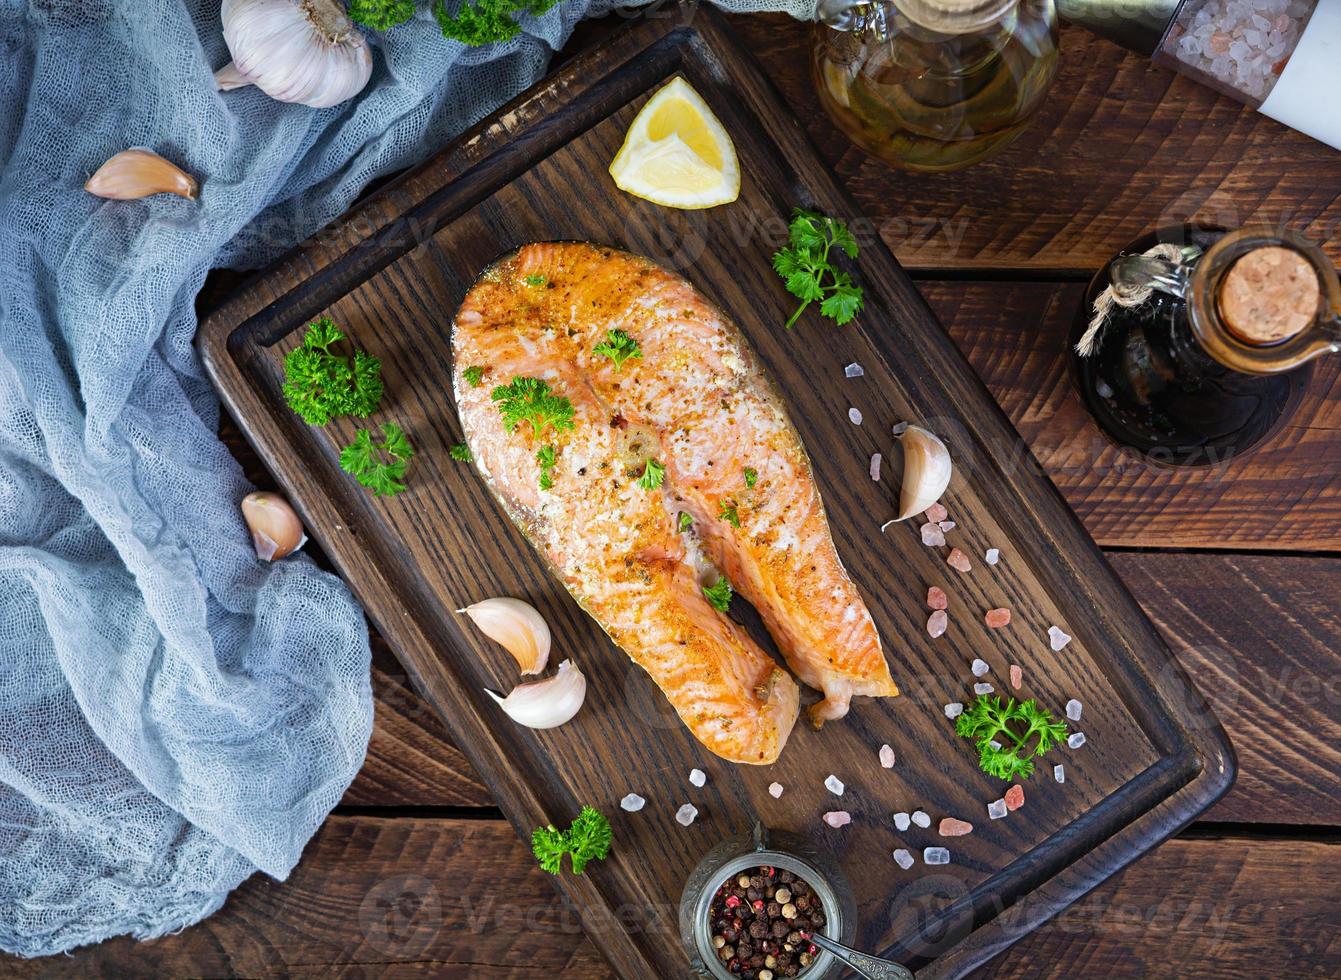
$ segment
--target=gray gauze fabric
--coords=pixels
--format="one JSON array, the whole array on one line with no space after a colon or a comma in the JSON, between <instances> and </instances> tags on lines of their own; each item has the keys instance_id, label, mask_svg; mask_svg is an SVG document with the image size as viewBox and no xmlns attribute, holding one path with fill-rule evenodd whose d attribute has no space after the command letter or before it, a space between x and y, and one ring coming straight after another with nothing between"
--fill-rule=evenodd
<instances>
[{"instance_id":1,"label":"gray gauze fabric","mask_svg":"<svg viewBox=\"0 0 1341 980\"><path fill-rule=\"evenodd\" d=\"M258 869L283 880L361 765L372 723L368 640L363 616L342 583L300 556L271 565L256 560L237 507L249 486L216 435L219 408L193 348L195 297L210 267L263 263L337 216L372 178L408 166L536 80L580 16L600 10L576 0L526 23L527 33L502 45L470 50L442 37L427 10L373 42L375 74L362 95L323 111L275 102L254 88L218 94L211 71L227 62L217 1L187 0L0 0L0 534L0 948L24 955L48 954L118 934L154 937L195 922L220 906L229 891ZM152 148L201 179L198 202L162 195L138 201L104 201L82 191L82 183L109 156L132 145ZM786 2L736 3L725 6L786 9Z\"/></svg>"}]
</instances>

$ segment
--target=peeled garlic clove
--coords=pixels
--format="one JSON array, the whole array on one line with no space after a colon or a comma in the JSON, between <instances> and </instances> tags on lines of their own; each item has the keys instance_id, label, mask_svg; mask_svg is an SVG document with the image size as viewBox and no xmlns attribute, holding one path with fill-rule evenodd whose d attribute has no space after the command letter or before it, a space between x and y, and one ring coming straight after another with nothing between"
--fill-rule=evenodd
<instances>
[{"instance_id":1,"label":"peeled garlic clove","mask_svg":"<svg viewBox=\"0 0 1341 980\"><path fill-rule=\"evenodd\" d=\"M363 90L372 73L372 58L365 38L346 13L343 3L333 0L222 0L221 15L224 39L233 58L232 73L226 65L216 77L216 84L238 87L240 81L249 82L277 100L321 108L337 105Z\"/></svg>"},{"instance_id":2,"label":"peeled garlic clove","mask_svg":"<svg viewBox=\"0 0 1341 980\"><path fill-rule=\"evenodd\" d=\"M258 557L267 561L283 558L300 548L307 539L300 519L288 502L280 495L269 492L254 492L245 497L240 504L244 519L252 533L253 543Z\"/></svg>"},{"instance_id":3,"label":"peeled garlic clove","mask_svg":"<svg viewBox=\"0 0 1341 980\"><path fill-rule=\"evenodd\" d=\"M481 601L458 611L469 616L484 634L506 648L516 659L523 675L540 674L546 666L551 646L551 634L546 622L537 610L527 602L511 597L498 597Z\"/></svg>"},{"instance_id":4,"label":"peeled garlic clove","mask_svg":"<svg viewBox=\"0 0 1341 980\"><path fill-rule=\"evenodd\" d=\"M86 191L102 198L121 200L133 200L159 193L173 193L192 200L197 196L198 184L194 178L170 162L150 150L143 148L131 148L115 155L105 162L84 185Z\"/></svg>"},{"instance_id":5,"label":"peeled garlic clove","mask_svg":"<svg viewBox=\"0 0 1341 980\"><path fill-rule=\"evenodd\" d=\"M901 521L923 512L938 500L948 486L952 473L952 465L948 450L939 438L927 430L910 425L899 438L904 451L904 467L899 514L896 520Z\"/></svg>"},{"instance_id":6,"label":"peeled garlic clove","mask_svg":"<svg viewBox=\"0 0 1341 980\"><path fill-rule=\"evenodd\" d=\"M486 689L486 693L517 723L535 729L547 729L557 727L572 719L585 701L586 687L585 677L571 661L562 661L555 676L543 680L519 685L505 699Z\"/></svg>"}]
</instances>

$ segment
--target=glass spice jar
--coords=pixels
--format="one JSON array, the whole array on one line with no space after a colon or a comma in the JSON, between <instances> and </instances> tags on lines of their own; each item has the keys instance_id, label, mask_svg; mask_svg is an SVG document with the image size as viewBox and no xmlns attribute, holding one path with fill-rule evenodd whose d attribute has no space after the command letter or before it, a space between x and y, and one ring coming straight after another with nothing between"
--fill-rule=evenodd
<instances>
[{"instance_id":1,"label":"glass spice jar","mask_svg":"<svg viewBox=\"0 0 1341 980\"><path fill-rule=\"evenodd\" d=\"M1056 72L1058 31L1054 0L819 0L811 65L821 104L847 136L861 148L891 164L914 171L947 171L969 166L1001 150L1018 135L1041 106Z\"/></svg>"},{"instance_id":2,"label":"glass spice jar","mask_svg":"<svg viewBox=\"0 0 1341 980\"><path fill-rule=\"evenodd\" d=\"M1333 95L1341 85L1341 0L1057 0L1061 19L1082 25L1203 84L1235 98L1270 117L1341 150L1341 115L1332 106Z\"/></svg>"}]
</instances>

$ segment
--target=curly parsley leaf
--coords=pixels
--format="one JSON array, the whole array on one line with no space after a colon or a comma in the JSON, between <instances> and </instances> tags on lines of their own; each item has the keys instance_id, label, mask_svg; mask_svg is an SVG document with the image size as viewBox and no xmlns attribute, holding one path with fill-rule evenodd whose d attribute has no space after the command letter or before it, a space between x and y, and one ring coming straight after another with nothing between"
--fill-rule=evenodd
<instances>
[{"instance_id":1,"label":"curly parsley leaf","mask_svg":"<svg viewBox=\"0 0 1341 980\"><path fill-rule=\"evenodd\" d=\"M449 452L450 457L454 460L468 463L473 461L473 456L468 445L461 443L451 445Z\"/></svg>"},{"instance_id":2,"label":"curly parsley leaf","mask_svg":"<svg viewBox=\"0 0 1341 980\"><path fill-rule=\"evenodd\" d=\"M789 245L773 255L773 266L790 293L803 301L786 323L789 329L811 303L819 300L821 314L830 318L840 325L850 322L863 307L863 292L860 286L855 285L850 275L835 266L830 257L835 247L851 259L858 255L858 245L845 223L809 210L796 208L789 226Z\"/></svg>"},{"instance_id":3,"label":"curly parsley leaf","mask_svg":"<svg viewBox=\"0 0 1341 980\"><path fill-rule=\"evenodd\" d=\"M514 432L519 424L525 422L531 425L533 435L539 437L548 427L558 431L564 431L573 429L573 407L567 398L553 394L550 385L541 379L517 377L509 384L495 387L491 394L492 400L497 404L508 432Z\"/></svg>"},{"instance_id":4,"label":"curly parsley leaf","mask_svg":"<svg viewBox=\"0 0 1341 980\"><path fill-rule=\"evenodd\" d=\"M734 502L723 501L719 503L719 518L731 524L738 529L741 526L737 506Z\"/></svg>"},{"instance_id":5,"label":"curly parsley leaf","mask_svg":"<svg viewBox=\"0 0 1341 980\"><path fill-rule=\"evenodd\" d=\"M376 443L368 430L360 430L351 444L342 449L339 461L342 469L353 476L362 485L372 490L376 496L395 495L405 490L404 478L410 461L415 454L415 450L399 426L394 423L386 423L381 426L382 440Z\"/></svg>"},{"instance_id":6,"label":"curly parsley leaf","mask_svg":"<svg viewBox=\"0 0 1341 980\"><path fill-rule=\"evenodd\" d=\"M752 489L756 486L758 477L757 470L751 467L745 467L743 473L745 485L747 489Z\"/></svg>"},{"instance_id":7,"label":"curly parsley leaf","mask_svg":"<svg viewBox=\"0 0 1341 980\"><path fill-rule=\"evenodd\" d=\"M464 369L462 375L465 381L472 387L479 387L482 382L484 368L477 366L471 366Z\"/></svg>"},{"instance_id":8,"label":"curly parsley leaf","mask_svg":"<svg viewBox=\"0 0 1341 980\"><path fill-rule=\"evenodd\" d=\"M542 274L529 274L524 277L526 284L532 287L542 287L548 284L547 277Z\"/></svg>"},{"instance_id":9,"label":"curly parsley leaf","mask_svg":"<svg viewBox=\"0 0 1341 980\"><path fill-rule=\"evenodd\" d=\"M407 21L413 16L415 9L415 0L349 0L348 15L352 20L375 30L384 31Z\"/></svg>"},{"instance_id":10,"label":"curly parsley leaf","mask_svg":"<svg viewBox=\"0 0 1341 980\"><path fill-rule=\"evenodd\" d=\"M665 469L657 460L648 458L644 471L637 481L640 487L649 491L659 488L664 483Z\"/></svg>"},{"instance_id":11,"label":"curly parsley leaf","mask_svg":"<svg viewBox=\"0 0 1341 980\"><path fill-rule=\"evenodd\" d=\"M680 512L678 515L677 525L678 531L682 533L688 531L693 525L693 518L686 512Z\"/></svg>"},{"instance_id":12,"label":"curly parsley leaf","mask_svg":"<svg viewBox=\"0 0 1341 980\"><path fill-rule=\"evenodd\" d=\"M552 874L560 874L562 867L562 858L569 855L574 874L583 874L586 865L593 859L602 860L608 855L612 841L612 829L607 818L591 806L584 806L567 831L561 831L552 825L536 829L532 836L532 849L542 869Z\"/></svg>"},{"instance_id":13,"label":"curly parsley leaf","mask_svg":"<svg viewBox=\"0 0 1341 980\"><path fill-rule=\"evenodd\" d=\"M309 325L301 346L290 352L285 359L285 380L282 387L284 398L291 409L310 425L323 426L333 419L342 416L368 417L377 407L383 394L380 360L360 350L355 350L351 359L331 349L346 337L330 317L322 317Z\"/></svg>"},{"instance_id":14,"label":"curly parsley leaf","mask_svg":"<svg viewBox=\"0 0 1341 980\"><path fill-rule=\"evenodd\" d=\"M1033 699L1018 704L1012 697L1003 704L999 697L980 695L956 720L956 731L960 736L971 739L979 750L979 766L984 772L1004 780L1030 777L1034 769L1034 758L1045 753L1067 735L1066 722L1055 720L1050 712L1037 706Z\"/></svg>"},{"instance_id":15,"label":"curly parsley leaf","mask_svg":"<svg viewBox=\"0 0 1341 980\"><path fill-rule=\"evenodd\" d=\"M619 329L612 329L607 334L607 338L593 348L593 355L608 357L614 364L617 370L621 370L624 362L629 359L642 359L642 353L639 343L623 330Z\"/></svg>"},{"instance_id":16,"label":"curly parsley leaf","mask_svg":"<svg viewBox=\"0 0 1341 980\"><path fill-rule=\"evenodd\" d=\"M541 15L556 6L557 0L465 0L455 14L448 13L444 0L435 0L432 9L444 36L471 46L479 46L494 42L509 40L521 32L514 15L521 14Z\"/></svg>"},{"instance_id":17,"label":"curly parsley leaf","mask_svg":"<svg viewBox=\"0 0 1341 980\"><path fill-rule=\"evenodd\" d=\"M706 587L702 589L703 594L710 604L720 612L727 612L733 596L733 589L725 576L720 576L711 587Z\"/></svg>"},{"instance_id":18,"label":"curly parsley leaf","mask_svg":"<svg viewBox=\"0 0 1341 980\"><path fill-rule=\"evenodd\" d=\"M549 491L553 486L553 480L552 471L557 463L557 451L553 445L546 445L536 452L536 460L540 467L539 488L543 491Z\"/></svg>"}]
</instances>

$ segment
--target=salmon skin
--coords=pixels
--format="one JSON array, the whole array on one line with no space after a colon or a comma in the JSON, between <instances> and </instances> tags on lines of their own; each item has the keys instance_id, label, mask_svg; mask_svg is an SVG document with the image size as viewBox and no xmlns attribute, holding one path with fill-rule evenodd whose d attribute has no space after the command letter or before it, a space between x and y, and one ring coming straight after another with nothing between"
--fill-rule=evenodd
<instances>
[{"instance_id":1,"label":"salmon skin","mask_svg":"<svg viewBox=\"0 0 1341 980\"><path fill-rule=\"evenodd\" d=\"M775 762L798 715L799 691L795 681L704 595L720 574L755 606L795 675L825 695L807 711L814 726L846 715L852 695L897 695L871 616L837 555L807 455L777 393L739 329L686 281L644 258L605 246L568 242L528 244L491 265L467 293L453 323L454 389L462 425L476 465L503 506L584 609L653 678L693 734L716 755L742 764ZM507 410L537 404L529 418Z\"/></svg>"}]
</instances>

